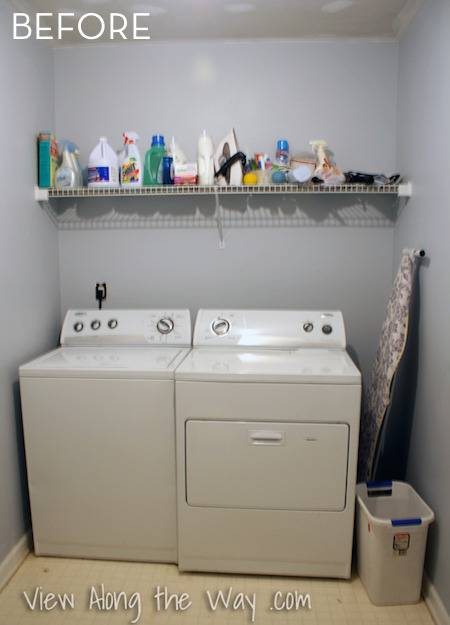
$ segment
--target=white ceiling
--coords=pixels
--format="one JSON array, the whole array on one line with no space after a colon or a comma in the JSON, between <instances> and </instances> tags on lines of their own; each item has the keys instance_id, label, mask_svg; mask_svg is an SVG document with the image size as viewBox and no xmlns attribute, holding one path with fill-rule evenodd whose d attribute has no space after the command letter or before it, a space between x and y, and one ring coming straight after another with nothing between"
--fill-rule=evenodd
<instances>
[{"instance_id":1,"label":"white ceiling","mask_svg":"<svg viewBox=\"0 0 450 625\"><path fill-rule=\"evenodd\" d=\"M323 38L396 38L413 17L423 0L149 0L122 1L118 0L28 0L27 4L37 12L74 12L78 17L87 12L96 12L109 19L109 14L114 11L130 16L134 12L151 12L149 20L142 19L142 24L149 25L152 41L196 39ZM64 33L63 44L88 43L76 33ZM85 30L89 33L89 22L85 21ZM95 19L92 26L98 27Z\"/></svg>"}]
</instances>

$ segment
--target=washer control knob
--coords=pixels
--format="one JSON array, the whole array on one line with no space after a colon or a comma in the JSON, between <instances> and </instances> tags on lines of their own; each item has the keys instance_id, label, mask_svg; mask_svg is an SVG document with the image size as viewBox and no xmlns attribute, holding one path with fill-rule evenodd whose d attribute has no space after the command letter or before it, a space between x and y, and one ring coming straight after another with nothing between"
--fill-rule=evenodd
<instances>
[{"instance_id":1,"label":"washer control knob","mask_svg":"<svg viewBox=\"0 0 450 625\"><path fill-rule=\"evenodd\" d=\"M157 329L160 333L161 334L166 335L170 334L173 330L174 328L174 324L173 320L167 317L165 317L160 319L157 323Z\"/></svg>"},{"instance_id":2,"label":"washer control knob","mask_svg":"<svg viewBox=\"0 0 450 625\"><path fill-rule=\"evenodd\" d=\"M101 324L100 320L96 319L95 319L91 322L91 326L92 330L96 331L97 330L100 328Z\"/></svg>"},{"instance_id":3,"label":"washer control knob","mask_svg":"<svg viewBox=\"0 0 450 625\"><path fill-rule=\"evenodd\" d=\"M73 328L76 333L78 333L82 331L84 327L84 326L83 322L79 321L78 321L74 323Z\"/></svg>"},{"instance_id":4,"label":"washer control knob","mask_svg":"<svg viewBox=\"0 0 450 625\"><path fill-rule=\"evenodd\" d=\"M314 328L314 326L312 322L305 322L303 325L303 330L308 333L312 332Z\"/></svg>"},{"instance_id":5,"label":"washer control knob","mask_svg":"<svg viewBox=\"0 0 450 625\"><path fill-rule=\"evenodd\" d=\"M212 325L212 329L214 333L218 336L223 336L227 334L229 332L230 328L230 324L228 320L222 318L218 318L213 321Z\"/></svg>"},{"instance_id":6,"label":"washer control knob","mask_svg":"<svg viewBox=\"0 0 450 625\"><path fill-rule=\"evenodd\" d=\"M108 321L108 326L110 329L114 329L117 328L118 324L118 320L114 318L113 318Z\"/></svg>"},{"instance_id":7,"label":"washer control knob","mask_svg":"<svg viewBox=\"0 0 450 625\"><path fill-rule=\"evenodd\" d=\"M322 331L325 335L329 335L332 333L333 329L331 325L327 324L326 324L322 326Z\"/></svg>"}]
</instances>

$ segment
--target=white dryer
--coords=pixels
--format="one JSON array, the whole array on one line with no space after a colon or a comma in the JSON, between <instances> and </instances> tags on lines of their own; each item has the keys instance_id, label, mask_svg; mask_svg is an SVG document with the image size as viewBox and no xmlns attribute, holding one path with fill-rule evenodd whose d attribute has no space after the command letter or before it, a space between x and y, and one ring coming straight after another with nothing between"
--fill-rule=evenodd
<instances>
[{"instance_id":1,"label":"white dryer","mask_svg":"<svg viewBox=\"0 0 450 625\"><path fill-rule=\"evenodd\" d=\"M347 354L344 324L341 312L293 311L244 311L202 310L198 313L194 333L194 348L176 371L176 394L179 566L180 570L337 577L350 577L354 513L355 488L361 388L360 372Z\"/></svg>"},{"instance_id":2,"label":"white dryer","mask_svg":"<svg viewBox=\"0 0 450 625\"><path fill-rule=\"evenodd\" d=\"M177 559L174 392L174 370L187 354L191 343L191 326L189 310L79 310L67 312L61 335L61 347L21 367L20 378L25 443L35 552L40 555L173 562Z\"/></svg>"}]
</instances>

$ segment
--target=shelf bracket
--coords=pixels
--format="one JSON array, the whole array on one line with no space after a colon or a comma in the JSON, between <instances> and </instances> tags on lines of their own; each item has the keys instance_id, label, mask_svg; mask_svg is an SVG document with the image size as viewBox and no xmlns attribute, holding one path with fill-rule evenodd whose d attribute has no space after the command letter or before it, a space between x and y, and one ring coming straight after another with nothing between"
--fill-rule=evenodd
<instances>
[{"instance_id":1,"label":"shelf bracket","mask_svg":"<svg viewBox=\"0 0 450 625\"><path fill-rule=\"evenodd\" d=\"M35 184L34 191L35 200L39 202L48 202L49 198L49 193L47 188L41 188Z\"/></svg>"},{"instance_id":2,"label":"shelf bracket","mask_svg":"<svg viewBox=\"0 0 450 625\"><path fill-rule=\"evenodd\" d=\"M221 206L218 192L215 192L215 204L216 222L218 231L219 239L219 249L225 249L225 245L223 225L222 214L222 206Z\"/></svg>"},{"instance_id":3,"label":"shelf bracket","mask_svg":"<svg viewBox=\"0 0 450 625\"><path fill-rule=\"evenodd\" d=\"M52 222L58 229L58 219L52 209L49 198L49 192L47 188L41 188L37 185L35 185L34 190L34 199L38 202L42 209L44 209Z\"/></svg>"},{"instance_id":4,"label":"shelf bracket","mask_svg":"<svg viewBox=\"0 0 450 625\"><path fill-rule=\"evenodd\" d=\"M403 183L399 184L398 189L398 197L408 198L412 197L412 183L410 182L405 182L407 183Z\"/></svg>"}]
</instances>

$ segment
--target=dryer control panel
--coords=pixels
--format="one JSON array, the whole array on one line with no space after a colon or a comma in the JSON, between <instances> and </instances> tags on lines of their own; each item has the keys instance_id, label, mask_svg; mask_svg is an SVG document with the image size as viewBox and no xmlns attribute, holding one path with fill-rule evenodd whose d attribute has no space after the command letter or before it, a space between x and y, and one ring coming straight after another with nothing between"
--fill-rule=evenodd
<instances>
[{"instance_id":1,"label":"dryer control panel","mask_svg":"<svg viewBox=\"0 0 450 625\"><path fill-rule=\"evenodd\" d=\"M103 310L71 310L67 312L63 325L60 342L62 346L107 346L122 345L135 346L161 345L190 347L192 338L190 310L168 309L133 310Z\"/></svg>"},{"instance_id":2,"label":"dryer control panel","mask_svg":"<svg viewBox=\"0 0 450 625\"><path fill-rule=\"evenodd\" d=\"M317 347L346 349L345 325L341 311L293 311L271 310L203 310L198 311L194 331L194 346L213 346L279 348Z\"/></svg>"}]
</instances>

